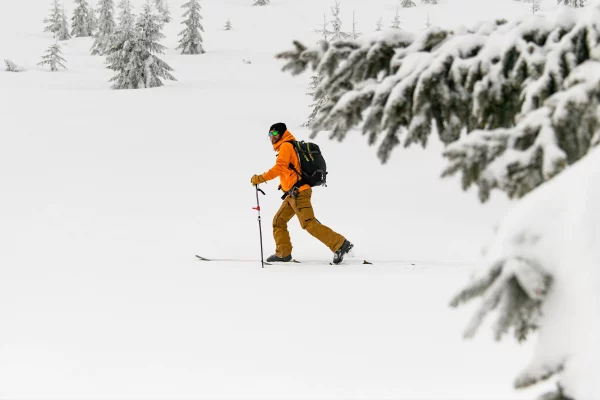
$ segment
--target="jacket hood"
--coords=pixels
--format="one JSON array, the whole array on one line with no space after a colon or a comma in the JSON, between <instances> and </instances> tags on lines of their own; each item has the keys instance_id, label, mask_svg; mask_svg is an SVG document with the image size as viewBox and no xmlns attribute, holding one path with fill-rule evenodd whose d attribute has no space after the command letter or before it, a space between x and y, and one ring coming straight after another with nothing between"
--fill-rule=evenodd
<instances>
[{"instance_id":1,"label":"jacket hood","mask_svg":"<svg viewBox=\"0 0 600 400\"><path fill-rule=\"evenodd\" d=\"M279 151L280 146L284 143L288 141L292 141L296 140L289 130L286 130L283 135L281 139L276 143L273 146L273 147L275 151Z\"/></svg>"}]
</instances>

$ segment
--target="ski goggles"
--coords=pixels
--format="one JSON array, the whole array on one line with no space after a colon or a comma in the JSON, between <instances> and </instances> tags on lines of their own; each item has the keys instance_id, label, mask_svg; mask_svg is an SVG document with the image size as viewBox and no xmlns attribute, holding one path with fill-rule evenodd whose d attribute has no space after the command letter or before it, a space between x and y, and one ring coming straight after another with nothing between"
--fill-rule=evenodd
<instances>
[{"instance_id":1,"label":"ski goggles","mask_svg":"<svg viewBox=\"0 0 600 400\"><path fill-rule=\"evenodd\" d=\"M272 131L268 133L268 135L269 137L274 136L278 136L279 134L279 132L277 131Z\"/></svg>"}]
</instances>

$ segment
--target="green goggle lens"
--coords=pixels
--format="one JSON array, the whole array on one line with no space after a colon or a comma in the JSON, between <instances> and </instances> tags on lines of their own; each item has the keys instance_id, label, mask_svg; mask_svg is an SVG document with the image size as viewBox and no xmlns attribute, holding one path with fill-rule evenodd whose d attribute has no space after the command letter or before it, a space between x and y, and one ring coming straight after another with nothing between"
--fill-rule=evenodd
<instances>
[{"instance_id":1,"label":"green goggle lens","mask_svg":"<svg viewBox=\"0 0 600 400\"><path fill-rule=\"evenodd\" d=\"M277 131L272 131L268 133L268 135L269 137L274 136L278 136L279 134L279 132Z\"/></svg>"}]
</instances>

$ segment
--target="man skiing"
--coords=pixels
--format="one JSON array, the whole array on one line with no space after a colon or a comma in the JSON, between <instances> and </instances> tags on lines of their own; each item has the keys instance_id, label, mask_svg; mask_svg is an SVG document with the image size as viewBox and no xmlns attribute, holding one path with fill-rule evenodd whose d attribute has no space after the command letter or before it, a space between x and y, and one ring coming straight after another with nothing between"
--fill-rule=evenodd
<instances>
[{"instance_id":1,"label":"man skiing","mask_svg":"<svg viewBox=\"0 0 600 400\"><path fill-rule=\"evenodd\" d=\"M290 262L292 258L292 246L287 224L295 214L298 218L302 228L319 240L334 252L333 264L339 264L347 253L353 248L353 244L327 226L321 224L315 217L311 202L312 188L306 184L298 186L299 178L296 171L300 171L300 162L293 144L289 141L295 141L294 137L287 129L285 123L275 123L269 130L269 136L274 149L278 154L275 165L267 172L261 175L255 175L250 179L253 186L280 177L280 188L287 194L273 220L273 233L276 245L276 250L274 254L267 258L267 262ZM290 164L295 167L295 171L290 168Z\"/></svg>"}]
</instances>

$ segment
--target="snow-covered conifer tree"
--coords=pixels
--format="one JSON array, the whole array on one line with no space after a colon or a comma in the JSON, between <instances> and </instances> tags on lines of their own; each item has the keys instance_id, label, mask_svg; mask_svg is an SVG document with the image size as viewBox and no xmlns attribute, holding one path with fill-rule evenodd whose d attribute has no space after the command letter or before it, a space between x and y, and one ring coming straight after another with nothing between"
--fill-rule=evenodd
<instances>
[{"instance_id":1,"label":"snow-covered conifer tree","mask_svg":"<svg viewBox=\"0 0 600 400\"><path fill-rule=\"evenodd\" d=\"M430 15L428 13L427 15L427 20L426 18L425 28L427 29L431 27Z\"/></svg>"},{"instance_id":2,"label":"snow-covered conifer tree","mask_svg":"<svg viewBox=\"0 0 600 400\"><path fill-rule=\"evenodd\" d=\"M90 0L89 10L88 17L88 25L90 29L92 36L95 35L96 32L98 28L98 19L96 15L96 11L92 0Z\"/></svg>"},{"instance_id":3,"label":"snow-covered conifer tree","mask_svg":"<svg viewBox=\"0 0 600 400\"><path fill-rule=\"evenodd\" d=\"M114 36L116 29L116 25L114 19L114 4L113 0L100 0L99 7L99 13L98 30L95 36L95 40L91 50L91 55L104 55L106 51L110 48L110 43Z\"/></svg>"},{"instance_id":4,"label":"snow-covered conifer tree","mask_svg":"<svg viewBox=\"0 0 600 400\"><path fill-rule=\"evenodd\" d=\"M63 5L63 7L60 12L59 21L59 28L57 32L55 34L56 39L60 41L68 40L72 37L71 36L69 32L69 27L67 18L65 10Z\"/></svg>"},{"instance_id":5,"label":"snow-covered conifer tree","mask_svg":"<svg viewBox=\"0 0 600 400\"><path fill-rule=\"evenodd\" d=\"M383 18L381 18L377 21L376 26L376 31L378 31L378 32L383 30L383 26L384 26L383 22Z\"/></svg>"},{"instance_id":6,"label":"snow-covered conifer tree","mask_svg":"<svg viewBox=\"0 0 600 400\"><path fill-rule=\"evenodd\" d=\"M22 72L26 70L24 68L19 66L9 59L5 59L5 70L8 72Z\"/></svg>"},{"instance_id":7,"label":"snow-covered conifer tree","mask_svg":"<svg viewBox=\"0 0 600 400\"><path fill-rule=\"evenodd\" d=\"M270 4L270 0L254 0L253 6L265 6Z\"/></svg>"},{"instance_id":8,"label":"snow-covered conifer tree","mask_svg":"<svg viewBox=\"0 0 600 400\"><path fill-rule=\"evenodd\" d=\"M356 27L358 23L355 19L355 14L353 11L353 18L352 31L350 35L350 37L354 40L355 40L363 34L361 33L359 33L356 28Z\"/></svg>"},{"instance_id":9,"label":"snow-covered conifer tree","mask_svg":"<svg viewBox=\"0 0 600 400\"><path fill-rule=\"evenodd\" d=\"M73 13L72 22L72 28L71 35L74 37L85 37L92 36L92 31L89 25L90 21L90 17L89 14L91 11L86 0L74 0L77 5Z\"/></svg>"},{"instance_id":10,"label":"snow-covered conifer tree","mask_svg":"<svg viewBox=\"0 0 600 400\"><path fill-rule=\"evenodd\" d=\"M538 11L540 10L540 0L531 0L532 8L532 14L534 14Z\"/></svg>"},{"instance_id":11,"label":"snow-covered conifer tree","mask_svg":"<svg viewBox=\"0 0 600 400\"><path fill-rule=\"evenodd\" d=\"M323 20L323 24L319 29L315 29L314 32L318 34L323 36L323 42L328 42L328 36L333 33L328 30L328 26L329 22L326 20L326 16L324 13Z\"/></svg>"},{"instance_id":12,"label":"snow-covered conifer tree","mask_svg":"<svg viewBox=\"0 0 600 400\"><path fill-rule=\"evenodd\" d=\"M231 19L228 19L225 24L224 29L224 30L229 31L233 30L232 24L230 20Z\"/></svg>"},{"instance_id":13,"label":"snow-covered conifer tree","mask_svg":"<svg viewBox=\"0 0 600 400\"><path fill-rule=\"evenodd\" d=\"M390 27L393 29L400 29L401 21L399 17L399 9L397 6L396 13L394 19L393 19Z\"/></svg>"},{"instance_id":14,"label":"snow-covered conifer tree","mask_svg":"<svg viewBox=\"0 0 600 400\"><path fill-rule=\"evenodd\" d=\"M162 23L170 23L172 19L171 16L170 9L167 0L155 0L155 5L161 19Z\"/></svg>"},{"instance_id":15,"label":"snow-covered conifer tree","mask_svg":"<svg viewBox=\"0 0 600 400\"><path fill-rule=\"evenodd\" d=\"M444 153L449 162L443 176L461 174L463 188L477 185L481 201L486 201L495 188L513 198L521 197L581 158L600 141L600 118L597 110L600 88L594 68L599 71L600 5L546 17L531 16L510 22L500 20L479 24L464 34L448 29L429 29L420 33L398 32L384 39L375 37L360 43L339 43L324 50L319 45L309 49L297 42L295 50L279 54L278 58L290 60L284 68L298 74L309 66L325 73L325 79L318 87L316 95L327 95L331 100L322 107L313 125L313 131L332 130L332 137L343 139L348 131L360 124L370 143L380 142L378 156L385 163L396 146L418 144L425 146L433 130L447 146ZM500 37L514 39L499 42Z\"/></svg>"},{"instance_id":16,"label":"snow-covered conifer tree","mask_svg":"<svg viewBox=\"0 0 600 400\"><path fill-rule=\"evenodd\" d=\"M161 17L153 13L149 1L147 1L135 26L128 29L128 25L124 24L124 30L119 30L115 40L111 46L110 53L107 58L108 68L116 71L117 75L111 79L113 89L133 89L157 87L164 85L161 79L176 80L171 74L172 68L154 54L163 54L164 47L157 42L165 36L160 32L162 25Z\"/></svg>"},{"instance_id":17,"label":"snow-covered conifer tree","mask_svg":"<svg viewBox=\"0 0 600 400\"><path fill-rule=\"evenodd\" d=\"M332 41L343 40L350 38L350 34L342 31L342 22L340 16L341 11L340 4L339 0L336 0L334 6L331 7L331 11L333 16L333 20L331 22L333 31L331 32L332 36L330 40Z\"/></svg>"},{"instance_id":18,"label":"snow-covered conifer tree","mask_svg":"<svg viewBox=\"0 0 600 400\"><path fill-rule=\"evenodd\" d=\"M121 32L128 31L132 29L135 23L135 17L132 11L132 7L129 0L121 0L118 6L120 11L119 16L119 22L117 30Z\"/></svg>"},{"instance_id":19,"label":"snow-covered conifer tree","mask_svg":"<svg viewBox=\"0 0 600 400\"><path fill-rule=\"evenodd\" d=\"M46 53L42 58L42 61L38 65L42 66L49 65L52 72L56 71L60 68L66 69L66 66L62 63L66 63L65 59L62 56L62 54L59 43L55 43L49 47Z\"/></svg>"},{"instance_id":20,"label":"snow-covered conifer tree","mask_svg":"<svg viewBox=\"0 0 600 400\"><path fill-rule=\"evenodd\" d=\"M558 4L562 4L576 8L580 8L585 6L586 2L586 0L558 0Z\"/></svg>"},{"instance_id":21,"label":"snow-covered conifer tree","mask_svg":"<svg viewBox=\"0 0 600 400\"><path fill-rule=\"evenodd\" d=\"M438 0L421 0L422 4L434 4L432 5L438 4Z\"/></svg>"},{"instance_id":22,"label":"snow-covered conifer tree","mask_svg":"<svg viewBox=\"0 0 600 400\"><path fill-rule=\"evenodd\" d=\"M49 32L56 33L60 28L60 15L61 9L58 0L53 0L52 7L49 16L43 21L48 25L44 28L44 32Z\"/></svg>"},{"instance_id":23,"label":"snow-covered conifer tree","mask_svg":"<svg viewBox=\"0 0 600 400\"><path fill-rule=\"evenodd\" d=\"M190 0L181 7L187 9L183 16L184 18L188 18L182 23L187 26L183 31L179 33L181 37L179 46L176 48L181 50L182 54L204 54L205 52L202 45L203 40L201 34L204 30L201 24L202 17L200 13L201 8L198 0Z\"/></svg>"},{"instance_id":24,"label":"snow-covered conifer tree","mask_svg":"<svg viewBox=\"0 0 600 400\"><path fill-rule=\"evenodd\" d=\"M409 8L414 7L417 5L411 0L402 0L401 5L404 8Z\"/></svg>"}]
</instances>

